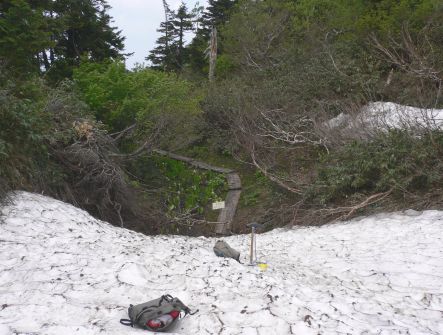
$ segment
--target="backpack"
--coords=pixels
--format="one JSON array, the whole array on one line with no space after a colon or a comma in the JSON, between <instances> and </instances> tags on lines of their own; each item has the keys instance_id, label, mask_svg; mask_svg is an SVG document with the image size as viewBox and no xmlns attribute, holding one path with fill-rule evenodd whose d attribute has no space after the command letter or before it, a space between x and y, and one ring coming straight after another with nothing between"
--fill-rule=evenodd
<instances>
[{"instance_id":1,"label":"backpack","mask_svg":"<svg viewBox=\"0 0 443 335\"><path fill-rule=\"evenodd\" d=\"M187 315L193 315L199 311L197 310L192 313L190 309L177 298L174 298L168 294L148 302L136 305L130 305L128 312L129 319L121 319L120 323L124 325L134 327L134 325L147 330L158 332L164 332L175 324L181 317L169 318L173 319L171 321L158 328L152 328L147 324L164 316L166 316L172 312L176 313L185 312L184 318Z\"/></svg>"},{"instance_id":2,"label":"backpack","mask_svg":"<svg viewBox=\"0 0 443 335\"><path fill-rule=\"evenodd\" d=\"M240 259L240 252L230 247L229 244L223 241L219 240L219 242L218 240L213 248L215 254L219 257L227 257L232 258L240 262L239 257Z\"/></svg>"}]
</instances>

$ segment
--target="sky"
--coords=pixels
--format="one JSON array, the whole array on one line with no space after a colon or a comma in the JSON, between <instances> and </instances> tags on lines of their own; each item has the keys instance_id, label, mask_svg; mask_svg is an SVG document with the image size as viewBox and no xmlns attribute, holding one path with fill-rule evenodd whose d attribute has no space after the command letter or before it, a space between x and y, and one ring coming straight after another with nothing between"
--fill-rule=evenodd
<instances>
[{"instance_id":1,"label":"sky","mask_svg":"<svg viewBox=\"0 0 443 335\"><path fill-rule=\"evenodd\" d=\"M127 68L131 69L135 63L146 63L145 58L154 47L155 42L159 35L156 30L159 28L160 22L165 19L162 0L107 0L111 8L109 13L113 18L113 25L122 31L122 35L126 37L125 44L125 52L129 53L133 52L134 54L128 57L126 63ZM206 0L183 0L189 9L193 7L199 1L201 5L205 5ZM180 6L181 0L169 0L168 3L171 9L176 9Z\"/></svg>"}]
</instances>

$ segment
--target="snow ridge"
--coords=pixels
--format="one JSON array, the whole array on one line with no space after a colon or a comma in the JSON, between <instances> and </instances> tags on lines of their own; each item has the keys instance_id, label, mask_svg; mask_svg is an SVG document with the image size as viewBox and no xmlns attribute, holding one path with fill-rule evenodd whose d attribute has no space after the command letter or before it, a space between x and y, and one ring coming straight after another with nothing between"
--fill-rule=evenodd
<instances>
[{"instance_id":1,"label":"snow ridge","mask_svg":"<svg viewBox=\"0 0 443 335\"><path fill-rule=\"evenodd\" d=\"M443 109L432 109L420 108L397 104L392 102L371 102L362 108L360 112L356 115L351 116L350 114L342 113L324 124L330 128L342 128L350 130L357 130L362 129L367 131L370 130L407 129L411 130L415 129L438 130L443 130Z\"/></svg>"},{"instance_id":2,"label":"snow ridge","mask_svg":"<svg viewBox=\"0 0 443 335\"><path fill-rule=\"evenodd\" d=\"M173 331L178 334L267 334L443 334L443 212L433 211L383 214L339 224L316 228L280 229L258 236L258 257L270 265L266 271L214 256L212 249L216 239L169 236L148 237L95 220L82 210L43 196L18 191L14 196L14 204L3 207L0 225L0 334L142 334L147 332L120 325L119 319L126 316L128 304L142 303L168 293L179 298L192 309L199 308L199 314L181 320ZM247 262L249 235L227 237L227 242L242 253L241 260Z\"/></svg>"}]
</instances>

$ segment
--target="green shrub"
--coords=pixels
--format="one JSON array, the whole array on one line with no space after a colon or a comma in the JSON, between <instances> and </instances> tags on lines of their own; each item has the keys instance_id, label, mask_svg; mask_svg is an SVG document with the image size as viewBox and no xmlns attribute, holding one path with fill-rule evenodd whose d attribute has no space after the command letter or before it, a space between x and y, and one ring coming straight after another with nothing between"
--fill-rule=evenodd
<instances>
[{"instance_id":1,"label":"green shrub","mask_svg":"<svg viewBox=\"0 0 443 335\"><path fill-rule=\"evenodd\" d=\"M369 142L357 141L347 145L339 150L321 158L320 166L317 178L308 192L310 197L319 200L323 203L346 198L356 193L375 192L380 192L392 189L402 192L410 192L426 190L443 182L443 163L441 156L443 149L443 131L431 132L421 137L415 137L405 131L396 130L383 134Z\"/></svg>"},{"instance_id":2,"label":"green shrub","mask_svg":"<svg viewBox=\"0 0 443 335\"><path fill-rule=\"evenodd\" d=\"M40 81L32 81L20 86L9 83L0 88L0 118L2 121L0 124L0 177L11 187L15 187L28 184L31 175L33 174L32 167L35 163L35 157L47 157L47 152L44 142L44 136L47 125L47 116L42 107L43 91ZM30 91L36 96L29 95Z\"/></svg>"},{"instance_id":3,"label":"green shrub","mask_svg":"<svg viewBox=\"0 0 443 335\"><path fill-rule=\"evenodd\" d=\"M160 156L142 157L131 163L131 173L139 176L145 187L154 188L160 191L160 195L169 215L174 216L186 213L203 214L206 206L213 201L219 201L223 200L227 189L226 178L221 174L194 168L186 163L165 157Z\"/></svg>"},{"instance_id":4,"label":"green shrub","mask_svg":"<svg viewBox=\"0 0 443 335\"><path fill-rule=\"evenodd\" d=\"M169 213L184 213L193 211L202 214L205 208L210 202L223 200L223 193L226 189L226 181L223 175L210 171L204 171L193 168L182 162L167 158L161 157L155 157L155 163L167 180L166 189L164 193Z\"/></svg>"},{"instance_id":5,"label":"green shrub","mask_svg":"<svg viewBox=\"0 0 443 335\"><path fill-rule=\"evenodd\" d=\"M97 119L105 123L111 131L119 131L137 122L137 135L144 141L148 136L152 136L166 146L179 146L192 140L195 135L194 124L200 113L199 102L200 98L189 82L181 79L175 75L140 67L132 71L126 71L124 63L120 62L93 63L85 61L74 72L74 79L84 100L96 114Z\"/></svg>"}]
</instances>

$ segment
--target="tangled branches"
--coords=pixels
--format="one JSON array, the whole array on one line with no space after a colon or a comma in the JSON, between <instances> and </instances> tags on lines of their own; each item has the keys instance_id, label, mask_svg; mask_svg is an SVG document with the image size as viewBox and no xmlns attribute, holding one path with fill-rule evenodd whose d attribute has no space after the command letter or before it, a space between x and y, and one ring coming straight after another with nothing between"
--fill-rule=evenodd
<instances>
[{"instance_id":1,"label":"tangled branches","mask_svg":"<svg viewBox=\"0 0 443 335\"><path fill-rule=\"evenodd\" d=\"M80 122L74 122L73 128L77 136L76 140L68 146L59 148L53 151L59 160L67 169L70 173L71 182L67 193L71 195L71 201L83 208L91 210L95 209L100 218L112 221L116 221L116 217L121 226L124 225L121 212L122 208L128 209L132 209L130 193L125 178L125 173L117 162L113 160L110 156L118 151L113 144L113 139L98 128L90 121L84 120Z\"/></svg>"}]
</instances>

